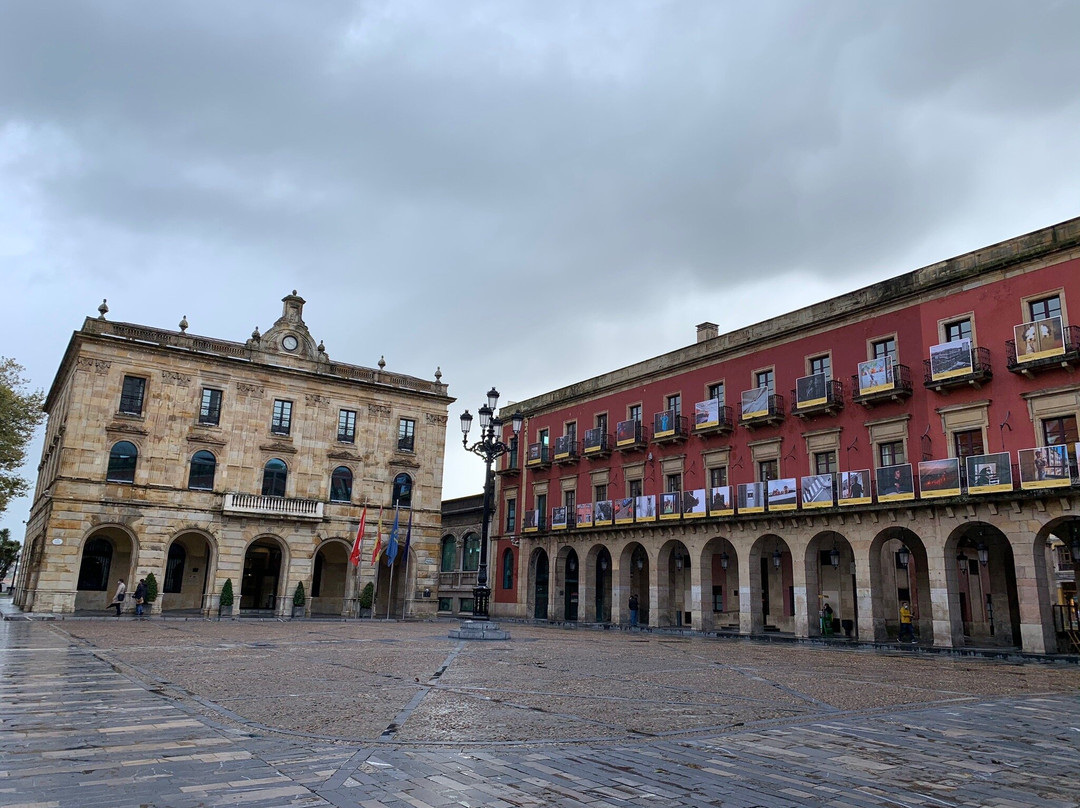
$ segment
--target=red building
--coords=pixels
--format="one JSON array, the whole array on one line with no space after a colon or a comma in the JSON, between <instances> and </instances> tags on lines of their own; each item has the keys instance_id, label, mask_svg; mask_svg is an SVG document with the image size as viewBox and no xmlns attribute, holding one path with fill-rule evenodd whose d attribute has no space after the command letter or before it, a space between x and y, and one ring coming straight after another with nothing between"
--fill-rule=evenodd
<instances>
[{"instance_id":1,"label":"red building","mask_svg":"<svg viewBox=\"0 0 1080 808\"><path fill-rule=\"evenodd\" d=\"M1080 327L1070 325L1068 305L1080 306L1080 219L1074 219L723 335L711 322L698 325L696 344L518 403L527 418L519 452L501 460L492 570L494 615L555 620L627 623L629 595L638 595L641 624L756 634L775 630L806 638L834 632L881 642L898 634L900 603L910 601L919 642L945 647L1002 645L1040 654L1068 650L1077 583L1069 549L1080 546L1080 493L1076 465L1080 403Z\"/></svg>"}]
</instances>

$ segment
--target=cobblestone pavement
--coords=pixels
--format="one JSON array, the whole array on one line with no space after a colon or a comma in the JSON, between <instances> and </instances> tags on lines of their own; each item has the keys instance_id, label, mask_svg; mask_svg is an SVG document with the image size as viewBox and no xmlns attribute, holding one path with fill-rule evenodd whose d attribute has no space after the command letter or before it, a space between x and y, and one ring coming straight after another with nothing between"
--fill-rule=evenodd
<instances>
[{"instance_id":1,"label":"cobblestone pavement","mask_svg":"<svg viewBox=\"0 0 1080 808\"><path fill-rule=\"evenodd\" d=\"M435 806L723 806L731 808L798 806L996 806L1080 806L1080 667L1058 663L1019 663L923 654L512 625L510 642L463 642L447 639L447 623L106 620L0 623L0 806L135 806L181 808L188 806L353 806L397 808Z\"/></svg>"}]
</instances>

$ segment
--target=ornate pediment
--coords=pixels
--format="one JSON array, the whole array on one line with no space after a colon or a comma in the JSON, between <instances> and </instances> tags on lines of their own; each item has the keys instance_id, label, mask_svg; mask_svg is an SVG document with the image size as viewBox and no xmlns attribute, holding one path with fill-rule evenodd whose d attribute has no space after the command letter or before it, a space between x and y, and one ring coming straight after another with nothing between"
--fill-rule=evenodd
<instances>
[{"instance_id":1,"label":"ornate pediment","mask_svg":"<svg viewBox=\"0 0 1080 808\"><path fill-rule=\"evenodd\" d=\"M106 425L106 431L145 436L149 434L147 430L134 423L116 422Z\"/></svg>"},{"instance_id":2,"label":"ornate pediment","mask_svg":"<svg viewBox=\"0 0 1080 808\"><path fill-rule=\"evenodd\" d=\"M210 445L221 446L226 445L227 441L218 435L209 432L193 431L188 434L186 439L190 442Z\"/></svg>"},{"instance_id":3,"label":"ornate pediment","mask_svg":"<svg viewBox=\"0 0 1080 808\"><path fill-rule=\"evenodd\" d=\"M263 444L258 447L261 451L273 453L283 453L294 454L298 451L291 444L283 441L274 441L267 444Z\"/></svg>"}]
</instances>

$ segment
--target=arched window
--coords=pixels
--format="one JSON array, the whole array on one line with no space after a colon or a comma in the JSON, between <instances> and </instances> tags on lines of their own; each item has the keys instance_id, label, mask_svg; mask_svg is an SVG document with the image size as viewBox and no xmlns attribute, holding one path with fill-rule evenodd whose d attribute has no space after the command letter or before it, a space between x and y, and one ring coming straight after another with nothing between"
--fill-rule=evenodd
<instances>
[{"instance_id":1,"label":"arched window","mask_svg":"<svg viewBox=\"0 0 1080 808\"><path fill-rule=\"evenodd\" d=\"M505 590L514 590L514 552L508 548L504 551L503 557L502 572L502 588Z\"/></svg>"},{"instance_id":2,"label":"arched window","mask_svg":"<svg viewBox=\"0 0 1080 808\"><path fill-rule=\"evenodd\" d=\"M479 565L480 543L480 537L475 533L467 533L463 541L462 566L462 571L477 571Z\"/></svg>"},{"instance_id":3,"label":"arched window","mask_svg":"<svg viewBox=\"0 0 1080 808\"><path fill-rule=\"evenodd\" d=\"M448 535L443 537L441 544L441 566L440 568L442 572L451 572L456 571L456 541L453 535Z\"/></svg>"},{"instance_id":4,"label":"arched window","mask_svg":"<svg viewBox=\"0 0 1080 808\"><path fill-rule=\"evenodd\" d=\"M166 571L162 593L181 593L182 583L186 560L186 551L177 541L170 546L167 559Z\"/></svg>"},{"instance_id":5,"label":"arched window","mask_svg":"<svg viewBox=\"0 0 1080 808\"><path fill-rule=\"evenodd\" d=\"M93 591L107 591L113 550L112 545L109 541L101 538L89 539L84 548L77 587L78 590Z\"/></svg>"},{"instance_id":6,"label":"arched window","mask_svg":"<svg viewBox=\"0 0 1080 808\"><path fill-rule=\"evenodd\" d=\"M209 451L202 450L195 453L191 460L188 485L189 489L204 490L213 490L216 467L216 457Z\"/></svg>"},{"instance_id":7,"label":"arched window","mask_svg":"<svg viewBox=\"0 0 1080 808\"><path fill-rule=\"evenodd\" d=\"M353 475L350 469L341 465L334 470L331 479L330 500L336 502L351 502Z\"/></svg>"},{"instance_id":8,"label":"arched window","mask_svg":"<svg viewBox=\"0 0 1080 808\"><path fill-rule=\"evenodd\" d=\"M110 452L107 473L107 481L133 484L138 453L136 446L128 441L120 441L113 446Z\"/></svg>"},{"instance_id":9,"label":"arched window","mask_svg":"<svg viewBox=\"0 0 1080 808\"><path fill-rule=\"evenodd\" d=\"M393 483L392 505L408 508L411 506L412 481L408 474L402 473L396 476Z\"/></svg>"},{"instance_id":10,"label":"arched window","mask_svg":"<svg viewBox=\"0 0 1080 808\"><path fill-rule=\"evenodd\" d=\"M281 460L276 458L267 462L264 468L262 488L262 496L285 497L287 474L287 465Z\"/></svg>"}]
</instances>

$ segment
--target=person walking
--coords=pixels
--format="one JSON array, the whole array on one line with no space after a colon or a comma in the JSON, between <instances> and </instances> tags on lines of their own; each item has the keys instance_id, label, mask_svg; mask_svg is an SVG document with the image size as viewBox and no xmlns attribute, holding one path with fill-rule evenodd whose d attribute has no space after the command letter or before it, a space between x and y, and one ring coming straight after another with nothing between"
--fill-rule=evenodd
<instances>
[{"instance_id":1,"label":"person walking","mask_svg":"<svg viewBox=\"0 0 1080 808\"><path fill-rule=\"evenodd\" d=\"M140 579L134 593L134 598L136 606L135 613L137 617L142 617L144 613L144 605L147 587L145 579Z\"/></svg>"},{"instance_id":2,"label":"person walking","mask_svg":"<svg viewBox=\"0 0 1080 808\"><path fill-rule=\"evenodd\" d=\"M902 642L906 641L915 642L913 630L913 616L907 601L901 603L899 615L900 615L900 622L899 641Z\"/></svg>"},{"instance_id":3,"label":"person walking","mask_svg":"<svg viewBox=\"0 0 1080 808\"><path fill-rule=\"evenodd\" d=\"M629 609L630 623L630 627L638 627L639 603L638 596L635 594L631 594L628 604Z\"/></svg>"},{"instance_id":4,"label":"person walking","mask_svg":"<svg viewBox=\"0 0 1080 808\"><path fill-rule=\"evenodd\" d=\"M122 605L126 592L126 585L124 579L120 578L118 582L114 597L110 605L115 607L116 617L119 617L121 613Z\"/></svg>"}]
</instances>

